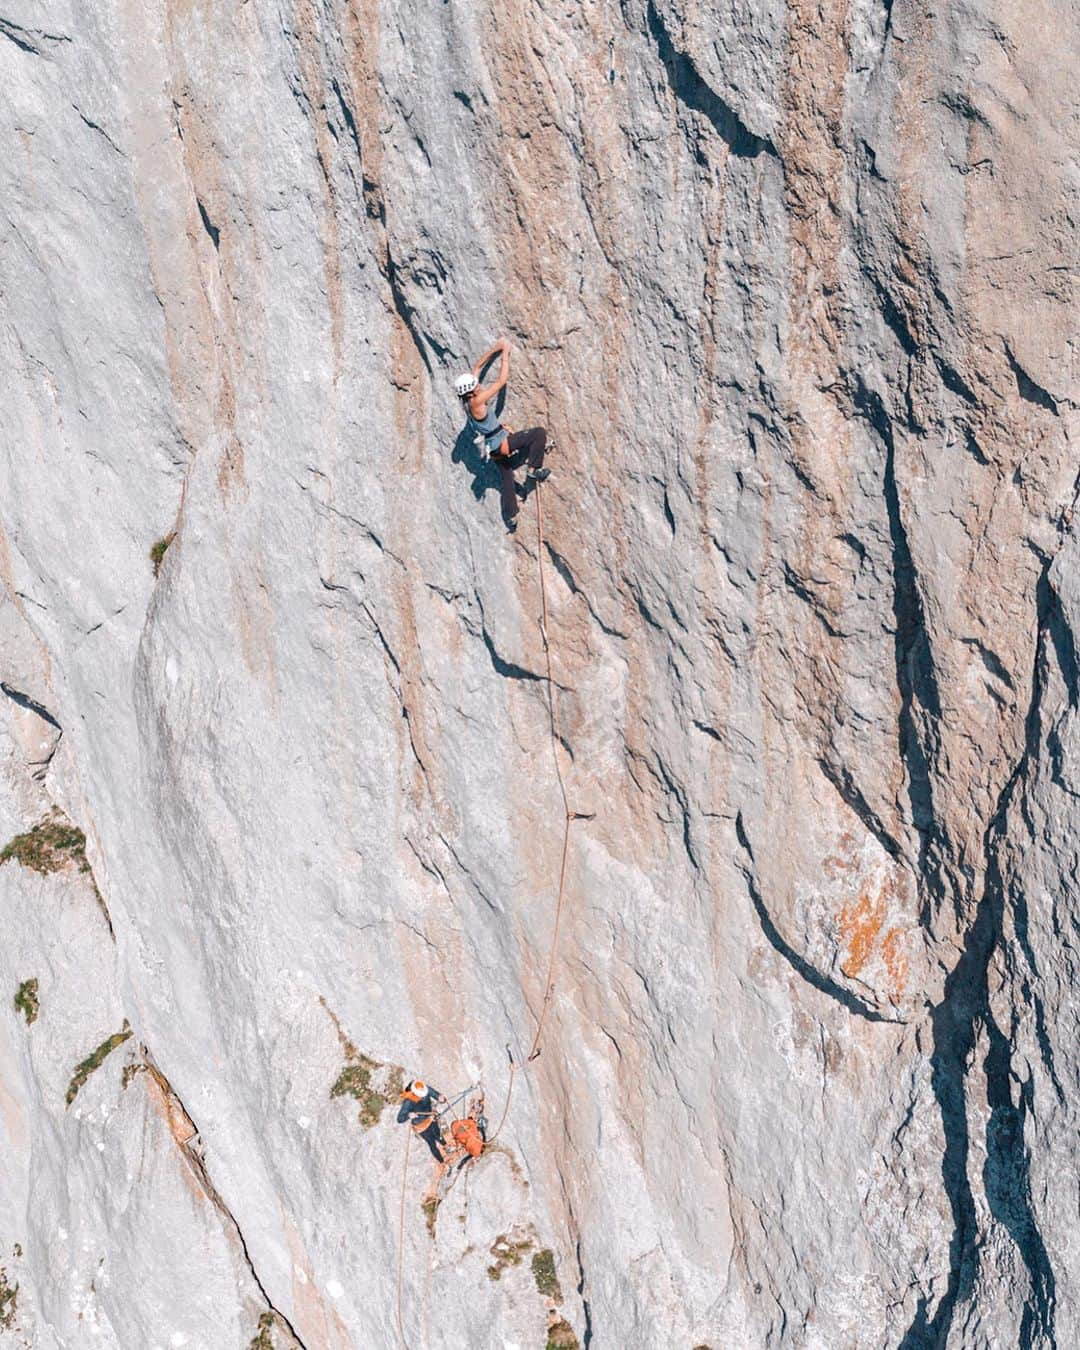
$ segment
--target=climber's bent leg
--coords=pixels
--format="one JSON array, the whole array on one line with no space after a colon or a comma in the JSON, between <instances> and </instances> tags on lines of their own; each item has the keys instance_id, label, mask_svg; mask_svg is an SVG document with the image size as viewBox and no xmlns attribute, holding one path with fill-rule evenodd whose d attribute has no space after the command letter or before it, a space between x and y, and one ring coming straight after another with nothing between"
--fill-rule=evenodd
<instances>
[{"instance_id":1,"label":"climber's bent leg","mask_svg":"<svg viewBox=\"0 0 1080 1350\"><path fill-rule=\"evenodd\" d=\"M541 470L543 464L547 441L546 429L537 427L513 433L508 439L507 443L511 452L522 453L518 462L526 462L530 471Z\"/></svg>"}]
</instances>

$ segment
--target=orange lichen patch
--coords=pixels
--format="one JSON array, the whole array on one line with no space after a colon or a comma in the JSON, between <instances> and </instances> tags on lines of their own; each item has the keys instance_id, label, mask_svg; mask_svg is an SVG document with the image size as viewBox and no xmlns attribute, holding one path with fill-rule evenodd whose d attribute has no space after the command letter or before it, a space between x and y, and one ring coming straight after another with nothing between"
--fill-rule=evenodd
<instances>
[{"instance_id":1,"label":"orange lichen patch","mask_svg":"<svg viewBox=\"0 0 1080 1350\"><path fill-rule=\"evenodd\" d=\"M898 928L892 928L883 937L881 945L882 958L889 974L890 991L895 998L901 997L906 988L908 969L908 960L902 946L902 931Z\"/></svg>"},{"instance_id":2,"label":"orange lichen patch","mask_svg":"<svg viewBox=\"0 0 1080 1350\"><path fill-rule=\"evenodd\" d=\"M847 954L840 964L845 975L855 977L862 971L871 956L886 916L886 906L884 900L884 887L880 887L875 894L868 888L861 891L855 904L842 909L839 918L841 934L847 949Z\"/></svg>"},{"instance_id":3,"label":"orange lichen patch","mask_svg":"<svg viewBox=\"0 0 1080 1350\"><path fill-rule=\"evenodd\" d=\"M839 918L841 937L847 952L841 962L842 973L852 978L858 977L874 956L879 956L888 975L889 991L893 998L900 998L905 991L908 972L908 962L903 943L904 930L897 926L885 927L891 904L896 897L897 886L894 878L887 876L875 884L871 882L862 888L855 903L842 909Z\"/></svg>"}]
</instances>

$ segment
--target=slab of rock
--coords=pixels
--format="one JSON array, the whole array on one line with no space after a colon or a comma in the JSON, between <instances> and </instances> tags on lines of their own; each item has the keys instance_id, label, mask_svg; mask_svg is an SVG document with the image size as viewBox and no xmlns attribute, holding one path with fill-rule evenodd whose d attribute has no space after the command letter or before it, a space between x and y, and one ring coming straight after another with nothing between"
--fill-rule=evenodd
<instances>
[{"instance_id":1,"label":"slab of rock","mask_svg":"<svg viewBox=\"0 0 1080 1350\"><path fill-rule=\"evenodd\" d=\"M1071 934L1075 914L1076 498L1076 13L987 0L932 14L911 4L528 3L54 4L10 0L0 21L2 359L8 382L0 408L0 848L50 821L83 839L37 870L24 844L0 864L0 1132L9 1183L0 1193L0 1328L27 1344L230 1348L418 1346L1061 1346L1077 1342ZM503 332L514 345L506 424L551 429L553 476L506 536L496 474L464 436L452 377ZM396 1073L424 1076L449 1095L480 1083L494 1128L506 1102L511 1056L519 1067L496 1150L456 1176L431 1223L420 1207L430 1163L394 1123ZM573 811L553 982L548 982L567 810Z\"/></svg>"}]
</instances>

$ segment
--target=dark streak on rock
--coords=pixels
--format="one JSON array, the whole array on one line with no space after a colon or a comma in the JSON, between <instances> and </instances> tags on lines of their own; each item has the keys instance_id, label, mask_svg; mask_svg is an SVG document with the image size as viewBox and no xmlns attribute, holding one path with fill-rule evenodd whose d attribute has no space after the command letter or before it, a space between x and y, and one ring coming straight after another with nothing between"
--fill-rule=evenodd
<instances>
[{"instance_id":1,"label":"dark streak on rock","mask_svg":"<svg viewBox=\"0 0 1080 1350\"><path fill-rule=\"evenodd\" d=\"M954 367L939 353L935 353L934 357L941 379L946 388L961 398L971 406L978 406L978 400L974 392Z\"/></svg>"},{"instance_id":2,"label":"dark streak on rock","mask_svg":"<svg viewBox=\"0 0 1080 1350\"><path fill-rule=\"evenodd\" d=\"M725 102L700 74L691 58L676 48L653 0L649 0L647 11L647 24L668 77L669 84L676 99L689 109L705 116L735 157L754 158L764 153L778 159L777 150L770 140L756 135L748 129L731 106Z\"/></svg>"},{"instance_id":3,"label":"dark streak on rock","mask_svg":"<svg viewBox=\"0 0 1080 1350\"><path fill-rule=\"evenodd\" d=\"M481 629L481 636L495 672L503 677L533 682L546 682L544 677L502 657L495 647L487 626L483 625Z\"/></svg>"},{"instance_id":4,"label":"dark streak on rock","mask_svg":"<svg viewBox=\"0 0 1080 1350\"><path fill-rule=\"evenodd\" d=\"M359 607L366 616L387 658L391 664L396 674L400 679L401 671L401 666L380 625L368 605L364 602L360 602Z\"/></svg>"},{"instance_id":5,"label":"dark streak on rock","mask_svg":"<svg viewBox=\"0 0 1080 1350\"><path fill-rule=\"evenodd\" d=\"M394 308L407 330L430 378L434 378L433 368L422 337L415 307L409 303L405 296L400 280L397 265L394 260L387 237L385 274L390 290Z\"/></svg>"},{"instance_id":6,"label":"dark streak on rock","mask_svg":"<svg viewBox=\"0 0 1080 1350\"><path fill-rule=\"evenodd\" d=\"M989 466L991 462L983 450L974 434L970 428L965 428L965 448L979 464L985 467Z\"/></svg>"},{"instance_id":7,"label":"dark streak on rock","mask_svg":"<svg viewBox=\"0 0 1080 1350\"><path fill-rule=\"evenodd\" d=\"M912 820L920 840L920 874L931 872L931 848L936 832L933 793L930 771L933 747L925 747L919 721L932 730L942 715L937 676L923 609L923 602L899 499L895 463L895 445L891 421L879 395L857 379L853 393L855 405L880 437L885 451L883 491L892 545L895 672L900 701L898 720L898 751L907 771L909 804ZM929 875L930 881L940 881L940 875Z\"/></svg>"},{"instance_id":8,"label":"dark streak on rock","mask_svg":"<svg viewBox=\"0 0 1080 1350\"><path fill-rule=\"evenodd\" d=\"M1038 973L1028 934L1028 913L1023 884L1006 880L1001 861L1007 843L1007 813L1041 747L1041 715L1051 646L1062 664L1058 645L1064 620L1049 581L1047 560L1037 586L1038 637L1022 753L1000 795L984 836L985 886L959 962L946 981L943 999L930 1013L933 1033L932 1087L939 1106L945 1142L941 1176L953 1215L949 1283L932 1319L927 1314L927 1300L921 1299L915 1319L900 1344L900 1350L934 1350L947 1341L956 1308L974 1291L979 1272L980 1235L977 1206L969 1177L970 1151L966 1084L970 1060L982 1031L989 1046L982 1064L990 1113L986 1128L983 1185L990 1212L1009 1234L1028 1273L1032 1291L1023 1308L1019 1339L1021 1350L1055 1345L1056 1281L1047 1250L1037 1225L1031 1196L1029 1155L1024 1139L1023 1121L1033 1110L1032 1081L1018 1085L1018 1100L1013 1102L1010 1041L993 1016L990 998L990 965L996 951L1005 949L1004 924L1006 909L1010 910L1018 944L1033 975ZM1060 1099L1061 1092L1039 999L1034 997L1037 1034L1045 1065ZM1076 695L1075 657L1066 655L1062 669L1072 701Z\"/></svg>"},{"instance_id":9,"label":"dark streak on rock","mask_svg":"<svg viewBox=\"0 0 1080 1350\"><path fill-rule=\"evenodd\" d=\"M586 1279L580 1239L575 1243L575 1255L578 1271L577 1291L581 1299L584 1319L584 1325L582 1339L583 1350L588 1350L592 1342L593 1333L590 1304L585 1295Z\"/></svg>"},{"instance_id":10,"label":"dark streak on rock","mask_svg":"<svg viewBox=\"0 0 1080 1350\"><path fill-rule=\"evenodd\" d=\"M566 559L545 539L545 546L555 568L572 594L582 596L591 616L606 635L626 640L627 634L606 624L594 608L588 596L579 585Z\"/></svg>"},{"instance_id":11,"label":"dark streak on rock","mask_svg":"<svg viewBox=\"0 0 1080 1350\"><path fill-rule=\"evenodd\" d=\"M363 156L362 147L354 116L351 109L346 101L336 78L332 78L331 87L337 99L342 116L345 122L355 148L358 161L362 163Z\"/></svg>"},{"instance_id":12,"label":"dark streak on rock","mask_svg":"<svg viewBox=\"0 0 1080 1350\"><path fill-rule=\"evenodd\" d=\"M823 773L845 803L858 817L867 830L871 833L889 856L899 860L903 852L898 842L887 829L852 778L847 766L836 766L823 756L819 756L818 763Z\"/></svg>"},{"instance_id":13,"label":"dark streak on rock","mask_svg":"<svg viewBox=\"0 0 1080 1350\"><path fill-rule=\"evenodd\" d=\"M62 732L62 727L52 714L42 705L6 682L0 682L0 690L9 698L18 705L32 712L57 730Z\"/></svg>"},{"instance_id":14,"label":"dark streak on rock","mask_svg":"<svg viewBox=\"0 0 1080 1350\"><path fill-rule=\"evenodd\" d=\"M87 127L102 136L112 149L123 158L123 152L117 144L105 129L88 117L76 106L75 110L80 118Z\"/></svg>"},{"instance_id":15,"label":"dark streak on rock","mask_svg":"<svg viewBox=\"0 0 1080 1350\"><path fill-rule=\"evenodd\" d=\"M688 798L685 790L668 772L662 760L658 756L656 763L658 774L668 794L674 798L678 806L681 817L683 845L689 861L696 872L700 871L701 867L693 845L691 833L691 817Z\"/></svg>"},{"instance_id":16,"label":"dark streak on rock","mask_svg":"<svg viewBox=\"0 0 1080 1350\"><path fill-rule=\"evenodd\" d=\"M829 635L834 638L839 638L843 635L834 627L825 608L809 588L794 571L785 559L783 565L784 580L787 586L808 608Z\"/></svg>"},{"instance_id":17,"label":"dark streak on rock","mask_svg":"<svg viewBox=\"0 0 1080 1350\"><path fill-rule=\"evenodd\" d=\"M203 226L207 234L210 238L216 250L220 248L220 230L213 224L201 199L196 197L197 206Z\"/></svg>"},{"instance_id":18,"label":"dark streak on rock","mask_svg":"<svg viewBox=\"0 0 1080 1350\"><path fill-rule=\"evenodd\" d=\"M988 671L1011 690L1015 690L1015 685L1008 671L996 653L979 639L975 637L962 637L961 641L963 645L971 647L976 651Z\"/></svg>"},{"instance_id":19,"label":"dark streak on rock","mask_svg":"<svg viewBox=\"0 0 1080 1350\"><path fill-rule=\"evenodd\" d=\"M1044 387L1035 382L1019 363L1008 343L1004 343L1005 354L1016 381L1018 392L1025 401L1049 411L1055 415L1059 415L1057 402Z\"/></svg>"},{"instance_id":20,"label":"dark streak on rock","mask_svg":"<svg viewBox=\"0 0 1080 1350\"><path fill-rule=\"evenodd\" d=\"M29 36L26 30L8 20L0 18L0 34L6 37L25 53L42 56L41 50L29 41Z\"/></svg>"},{"instance_id":21,"label":"dark streak on rock","mask_svg":"<svg viewBox=\"0 0 1080 1350\"><path fill-rule=\"evenodd\" d=\"M914 356L918 350L918 345L905 316L889 292L872 270L867 270L867 275L877 296L881 313L886 324L897 340L904 352L909 356Z\"/></svg>"}]
</instances>

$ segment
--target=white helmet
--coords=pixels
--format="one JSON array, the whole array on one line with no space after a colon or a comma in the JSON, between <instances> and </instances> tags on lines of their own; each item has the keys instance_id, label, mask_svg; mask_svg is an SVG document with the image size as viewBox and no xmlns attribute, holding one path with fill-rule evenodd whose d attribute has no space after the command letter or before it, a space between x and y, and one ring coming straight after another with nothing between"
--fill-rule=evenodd
<instances>
[{"instance_id":1,"label":"white helmet","mask_svg":"<svg viewBox=\"0 0 1080 1350\"><path fill-rule=\"evenodd\" d=\"M471 371L458 376L455 380L454 385L455 391L459 397L463 397L473 392L478 386L478 379Z\"/></svg>"}]
</instances>

